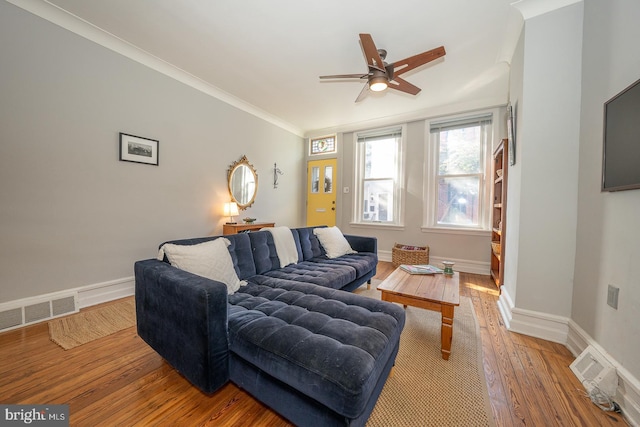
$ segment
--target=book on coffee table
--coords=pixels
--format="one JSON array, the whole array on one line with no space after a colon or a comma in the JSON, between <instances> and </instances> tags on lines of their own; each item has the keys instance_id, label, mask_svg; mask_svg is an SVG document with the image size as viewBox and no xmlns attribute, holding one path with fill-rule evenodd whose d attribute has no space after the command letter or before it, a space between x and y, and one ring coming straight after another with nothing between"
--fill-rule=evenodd
<instances>
[{"instance_id":1,"label":"book on coffee table","mask_svg":"<svg viewBox=\"0 0 640 427\"><path fill-rule=\"evenodd\" d=\"M428 264L424 265L413 265L403 264L399 266L403 270L411 274L434 274L443 273L443 270L437 267Z\"/></svg>"}]
</instances>

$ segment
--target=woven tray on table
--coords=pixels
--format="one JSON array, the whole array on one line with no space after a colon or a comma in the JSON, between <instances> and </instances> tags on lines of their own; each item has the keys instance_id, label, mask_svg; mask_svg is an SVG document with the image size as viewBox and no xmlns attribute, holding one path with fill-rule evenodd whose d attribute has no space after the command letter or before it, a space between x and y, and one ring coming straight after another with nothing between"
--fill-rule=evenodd
<instances>
[{"instance_id":1,"label":"woven tray on table","mask_svg":"<svg viewBox=\"0 0 640 427\"><path fill-rule=\"evenodd\" d=\"M429 264L429 246L415 246L400 244L396 243L392 249L392 263L395 268L402 264Z\"/></svg>"}]
</instances>

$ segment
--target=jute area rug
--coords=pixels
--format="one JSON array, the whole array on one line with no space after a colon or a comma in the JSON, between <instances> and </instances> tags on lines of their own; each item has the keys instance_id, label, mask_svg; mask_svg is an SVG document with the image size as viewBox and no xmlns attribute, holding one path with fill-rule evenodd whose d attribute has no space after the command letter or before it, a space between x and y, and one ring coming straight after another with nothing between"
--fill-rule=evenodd
<instances>
[{"instance_id":1,"label":"jute area rug","mask_svg":"<svg viewBox=\"0 0 640 427\"><path fill-rule=\"evenodd\" d=\"M441 313L409 306L406 310L406 324L401 336L400 347L395 366L385 385L367 424L368 427L483 426L494 426L482 363L482 349L479 329L472 303L469 298L461 296L460 306L455 308L452 348L449 361L442 359L440 339ZM369 291L363 286L354 292L369 297L380 299L380 292L375 289L379 281L374 281Z\"/></svg>"},{"instance_id":2,"label":"jute area rug","mask_svg":"<svg viewBox=\"0 0 640 427\"><path fill-rule=\"evenodd\" d=\"M482 364L482 350L479 330L471 300L461 296L461 305L455 309L452 352L448 361L442 359L440 349L440 313L413 307L406 308L406 324L401 336L400 349L392 372L386 383L366 427L494 426ZM135 301L131 298L49 322L50 339L67 350L135 325ZM354 292L373 298L380 299L380 292L375 289L378 282L374 281L369 291L364 286Z\"/></svg>"},{"instance_id":3,"label":"jute area rug","mask_svg":"<svg viewBox=\"0 0 640 427\"><path fill-rule=\"evenodd\" d=\"M50 339L64 349L68 350L78 346L109 335L135 325L136 321L135 314L135 302L132 297L119 302L92 309L68 316L52 320L48 323Z\"/></svg>"}]
</instances>

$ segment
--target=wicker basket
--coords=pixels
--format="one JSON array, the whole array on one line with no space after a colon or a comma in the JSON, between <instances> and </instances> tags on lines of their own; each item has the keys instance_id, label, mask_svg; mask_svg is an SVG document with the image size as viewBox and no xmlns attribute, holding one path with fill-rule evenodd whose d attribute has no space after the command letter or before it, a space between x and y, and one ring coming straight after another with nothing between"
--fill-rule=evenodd
<instances>
[{"instance_id":1,"label":"wicker basket","mask_svg":"<svg viewBox=\"0 0 640 427\"><path fill-rule=\"evenodd\" d=\"M413 246L396 243L392 249L392 263L395 268L402 264L429 264L429 246Z\"/></svg>"}]
</instances>

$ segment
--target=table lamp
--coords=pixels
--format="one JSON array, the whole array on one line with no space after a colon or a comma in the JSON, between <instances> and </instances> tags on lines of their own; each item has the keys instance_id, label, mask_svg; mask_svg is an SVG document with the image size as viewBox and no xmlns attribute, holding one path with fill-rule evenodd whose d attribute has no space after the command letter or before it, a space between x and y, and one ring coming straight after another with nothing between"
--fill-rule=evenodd
<instances>
[{"instance_id":1,"label":"table lamp","mask_svg":"<svg viewBox=\"0 0 640 427\"><path fill-rule=\"evenodd\" d=\"M236 224L236 223L233 218L234 216L239 215L238 207L236 202L229 202L224 204L224 216L229 216L230 221L226 223L229 224Z\"/></svg>"}]
</instances>

